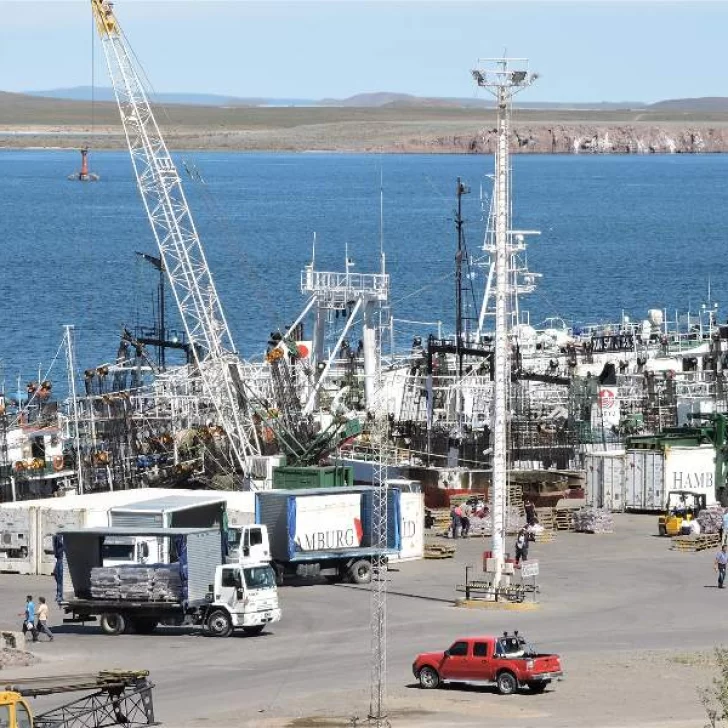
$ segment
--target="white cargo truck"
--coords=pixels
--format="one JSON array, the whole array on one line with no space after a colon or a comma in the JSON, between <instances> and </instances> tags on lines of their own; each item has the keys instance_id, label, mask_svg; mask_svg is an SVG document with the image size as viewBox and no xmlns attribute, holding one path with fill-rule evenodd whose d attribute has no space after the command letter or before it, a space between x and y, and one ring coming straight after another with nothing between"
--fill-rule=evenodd
<instances>
[{"instance_id":1,"label":"white cargo truck","mask_svg":"<svg viewBox=\"0 0 728 728\"><path fill-rule=\"evenodd\" d=\"M140 633L151 633L160 625L187 625L201 628L208 636L227 637L237 628L249 635L259 634L267 625L279 621L281 616L274 572L269 563L220 564L220 533L218 529L163 528L103 528L98 529L69 530L64 533L63 582L62 610L71 617L64 621L84 623L98 619L101 630L108 635L118 635L130 630ZM102 555L105 541L121 538L153 538L167 541L166 549L173 559L172 564L122 565L115 568L104 567Z\"/></svg>"}]
</instances>

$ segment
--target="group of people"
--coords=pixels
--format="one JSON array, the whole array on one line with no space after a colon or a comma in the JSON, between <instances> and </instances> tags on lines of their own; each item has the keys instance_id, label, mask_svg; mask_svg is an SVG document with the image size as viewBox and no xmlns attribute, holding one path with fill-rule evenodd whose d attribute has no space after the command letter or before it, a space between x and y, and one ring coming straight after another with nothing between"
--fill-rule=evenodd
<instances>
[{"instance_id":1,"label":"group of people","mask_svg":"<svg viewBox=\"0 0 728 728\"><path fill-rule=\"evenodd\" d=\"M471 518L475 517L479 518L483 518L488 514L489 510L482 500L475 498L471 498L462 505L455 505L450 509L452 538L466 538L469 534Z\"/></svg>"},{"instance_id":2,"label":"group of people","mask_svg":"<svg viewBox=\"0 0 728 728\"><path fill-rule=\"evenodd\" d=\"M31 594L26 597L25 610L17 616L23 616L23 620L22 633L27 636L30 631L33 642L38 642L40 633L44 634L48 637L50 641L54 641L54 636L48 625L49 608L44 597L39 597L37 610Z\"/></svg>"}]
</instances>

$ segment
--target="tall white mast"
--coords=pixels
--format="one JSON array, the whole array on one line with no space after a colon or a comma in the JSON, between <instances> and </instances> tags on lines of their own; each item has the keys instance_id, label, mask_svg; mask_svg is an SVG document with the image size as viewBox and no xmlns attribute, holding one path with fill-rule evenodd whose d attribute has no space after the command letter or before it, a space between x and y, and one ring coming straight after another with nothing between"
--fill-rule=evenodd
<instances>
[{"instance_id":1,"label":"tall white mast","mask_svg":"<svg viewBox=\"0 0 728 728\"><path fill-rule=\"evenodd\" d=\"M229 440L233 464L247 475L251 469L250 457L261 452L251 413L244 404L238 359L230 332L202 246L184 194L179 175L161 134L111 3L106 0L90 0L105 55L138 185L148 217L203 384Z\"/></svg>"},{"instance_id":2,"label":"tall white mast","mask_svg":"<svg viewBox=\"0 0 728 728\"><path fill-rule=\"evenodd\" d=\"M80 439L78 405L76 387L76 378L75 359L73 335L74 325L64 325L65 332L64 339L66 352L67 370L71 410L71 415L73 426L73 435L78 483L77 488L79 494L83 494L84 490L82 460L80 450Z\"/></svg>"},{"instance_id":3,"label":"tall white mast","mask_svg":"<svg viewBox=\"0 0 728 728\"><path fill-rule=\"evenodd\" d=\"M505 552L505 510L507 487L507 409L510 372L510 354L508 305L510 289L509 266L510 191L509 186L509 132L512 98L517 92L531 84L536 78L527 71L527 59L478 59L483 68L473 70L472 75L478 86L485 88L496 97L498 118L498 139L495 157L494 209L495 223L495 352L494 393L491 426L493 442L493 467L491 491L492 552L495 563L493 585L496 589L500 586Z\"/></svg>"}]
</instances>

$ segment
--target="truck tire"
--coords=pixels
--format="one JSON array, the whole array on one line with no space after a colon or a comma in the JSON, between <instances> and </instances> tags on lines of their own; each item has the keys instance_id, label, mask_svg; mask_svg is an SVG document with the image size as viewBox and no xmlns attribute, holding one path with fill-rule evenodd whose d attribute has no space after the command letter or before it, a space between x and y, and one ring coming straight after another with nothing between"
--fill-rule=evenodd
<instances>
[{"instance_id":1,"label":"truck tire","mask_svg":"<svg viewBox=\"0 0 728 728\"><path fill-rule=\"evenodd\" d=\"M440 679L439 675L435 669L426 665L418 672L418 678L421 688L426 689L434 689L438 687L440 683Z\"/></svg>"},{"instance_id":2,"label":"truck tire","mask_svg":"<svg viewBox=\"0 0 728 728\"><path fill-rule=\"evenodd\" d=\"M497 678L497 686L498 690L501 695L509 695L515 693L518 687L518 683L514 673L507 671L502 671Z\"/></svg>"},{"instance_id":3,"label":"truck tire","mask_svg":"<svg viewBox=\"0 0 728 728\"><path fill-rule=\"evenodd\" d=\"M228 637L232 632L232 623L229 615L225 610L217 609L210 612L207 617L206 622L207 633L213 637Z\"/></svg>"},{"instance_id":4,"label":"truck tire","mask_svg":"<svg viewBox=\"0 0 728 728\"><path fill-rule=\"evenodd\" d=\"M353 563L349 569L349 576L352 582L356 584L366 584L371 582L372 576L372 566L370 561L362 559Z\"/></svg>"},{"instance_id":5,"label":"truck tire","mask_svg":"<svg viewBox=\"0 0 728 728\"><path fill-rule=\"evenodd\" d=\"M538 681L536 682L529 682L528 686L531 691L535 693L543 693L546 689L550 681Z\"/></svg>"},{"instance_id":6,"label":"truck tire","mask_svg":"<svg viewBox=\"0 0 728 728\"><path fill-rule=\"evenodd\" d=\"M264 629L264 625L254 625L256 626L243 627L243 631L246 636L254 636L260 634Z\"/></svg>"},{"instance_id":7,"label":"truck tire","mask_svg":"<svg viewBox=\"0 0 728 728\"><path fill-rule=\"evenodd\" d=\"M130 619L132 629L138 634L151 634L158 627L158 620L155 618L143 618Z\"/></svg>"},{"instance_id":8,"label":"truck tire","mask_svg":"<svg viewBox=\"0 0 728 728\"><path fill-rule=\"evenodd\" d=\"M115 636L124 633L127 627L127 619L122 613L114 612L100 614L99 624L102 630L106 635Z\"/></svg>"}]
</instances>

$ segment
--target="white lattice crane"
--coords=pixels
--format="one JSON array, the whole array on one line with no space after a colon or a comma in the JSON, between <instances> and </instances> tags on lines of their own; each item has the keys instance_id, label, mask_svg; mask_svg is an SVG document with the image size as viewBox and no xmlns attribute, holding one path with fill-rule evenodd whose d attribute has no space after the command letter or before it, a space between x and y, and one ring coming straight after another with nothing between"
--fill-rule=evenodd
<instances>
[{"instance_id":1,"label":"white lattice crane","mask_svg":"<svg viewBox=\"0 0 728 728\"><path fill-rule=\"evenodd\" d=\"M251 458L260 453L257 432L243 392L238 359L231 335L195 225L186 200L178 172L159 129L127 43L108 0L90 0L103 47L139 189L183 323L205 391L215 407L219 421L229 439L233 466L249 477L251 470Z\"/></svg>"}]
</instances>

